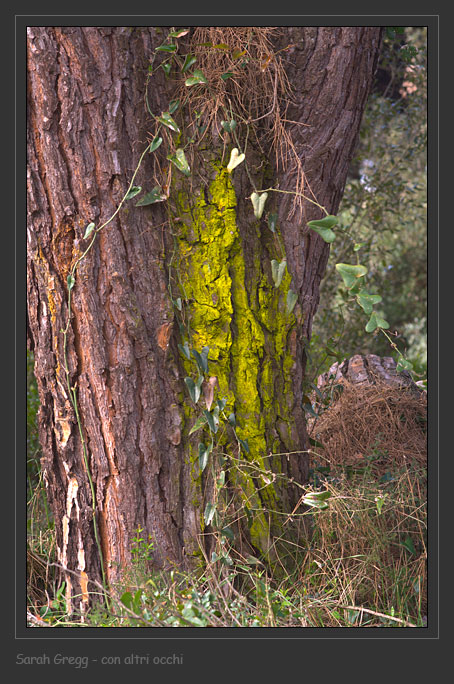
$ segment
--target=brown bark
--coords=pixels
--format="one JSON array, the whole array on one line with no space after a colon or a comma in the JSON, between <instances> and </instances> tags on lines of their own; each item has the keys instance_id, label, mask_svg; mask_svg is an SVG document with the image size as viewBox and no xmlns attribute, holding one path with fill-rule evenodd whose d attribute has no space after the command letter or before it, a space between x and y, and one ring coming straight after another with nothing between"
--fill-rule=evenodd
<instances>
[{"instance_id":1,"label":"brown bark","mask_svg":"<svg viewBox=\"0 0 454 684\"><path fill-rule=\"evenodd\" d=\"M39 429L43 452L42 464L56 526L60 563L81 573L80 581L67 574L68 592L86 592L85 578L101 579L100 562L93 531L91 493L77 424L68 393L61 331L67 325L67 276L73 263L87 246L82 237L89 221L99 225L113 214L131 179L150 126L143 100L147 66L155 47L163 41L154 28L42 27L28 29L28 322L41 403ZM173 247L171 236L164 232L165 210L159 203L148 212L129 203L99 235L92 252L78 267L68 339L68 361L71 385L77 386L80 415L96 497L95 508L107 579L114 583L130 560L131 539L139 526L154 538L156 566L172 562L182 566L197 550L200 527L200 503L194 504L195 487L185 452L182 401L184 371L177 355L178 332L168 291L167 267ZM288 56L288 76L297 93L290 119L310 126L294 125L293 135L314 195L333 215L337 212L378 53L382 30L375 28L293 28L286 30L283 41L296 45ZM279 215L289 269L302 311L302 324L288 337L287 346L295 361L292 373L294 428L294 441L303 451L308 445L301 402L304 340L310 336L312 318L318 303L318 288L328 259L328 248L320 237L304 228L305 221L320 216L320 211L307 204L304 220L289 220L289 200L279 202ZM265 245L257 247L257 227L246 217L238 222L246 263L246 287L258 252L262 270L270 269ZM149 98L156 113L166 110L173 96L170 82L157 72ZM236 174L237 217L251 215L247 178L244 172ZM305 458L282 459L288 474L303 482L308 472ZM150 186L151 166L147 158L135 182ZM278 178L281 189L293 189L291 171ZM291 505L296 496L289 495L286 505Z\"/></svg>"}]
</instances>

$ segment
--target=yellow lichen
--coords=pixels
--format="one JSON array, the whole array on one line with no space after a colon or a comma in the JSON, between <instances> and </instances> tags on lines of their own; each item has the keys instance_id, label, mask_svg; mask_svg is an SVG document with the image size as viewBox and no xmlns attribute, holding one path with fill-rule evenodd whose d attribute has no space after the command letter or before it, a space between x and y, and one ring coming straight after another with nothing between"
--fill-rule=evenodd
<instances>
[{"instance_id":1,"label":"yellow lichen","mask_svg":"<svg viewBox=\"0 0 454 684\"><path fill-rule=\"evenodd\" d=\"M287 337L295 322L294 315L286 313L285 300L291 277L286 273L279 288L275 288L271 278L262 272L260 264L260 246L257 242L257 257L253 273L248 273L251 288L246 288L246 270L242 242L236 219L236 198L230 175L224 166L215 163L216 175L208 190L206 200L203 194L190 198L181 191L178 196L178 212L180 230L178 236L178 271L186 302L184 316L190 327L188 345L200 352L205 345L209 347L209 374L218 376L219 396L227 400L226 412L235 411L238 437L248 442L250 452L241 454L262 469L268 469L268 453L279 446L279 435L273 425L278 421L290 424L289 408L292 403L290 375L293 360L287 348ZM259 484L248 474L235 470L236 485L241 489L249 507L255 511L250 533L253 543L267 555L270 536L269 517L262 510L273 511L278 505L278 497L271 478L268 484L261 479ZM194 406L185 408L186 424L195 424ZM195 479L199 476L196 453L191 458ZM184 359L187 373L194 375L194 365Z\"/></svg>"}]
</instances>

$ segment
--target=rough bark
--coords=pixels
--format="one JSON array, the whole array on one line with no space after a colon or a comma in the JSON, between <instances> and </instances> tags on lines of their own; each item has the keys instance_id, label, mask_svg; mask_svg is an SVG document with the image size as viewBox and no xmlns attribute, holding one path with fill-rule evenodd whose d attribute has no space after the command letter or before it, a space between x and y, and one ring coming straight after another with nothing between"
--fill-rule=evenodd
<instances>
[{"instance_id":1,"label":"rough bark","mask_svg":"<svg viewBox=\"0 0 454 684\"><path fill-rule=\"evenodd\" d=\"M210 345L210 372L218 377L219 389L236 413L243 436L252 444L250 458L303 484L307 476L307 438L301 401L305 343L318 302L318 290L328 257L328 246L304 225L308 219L320 217L320 210L306 203L304 218L291 220L288 195L277 205L289 272L285 285L299 294L294 317L282 318L286 290L275 290L270 271L271 246L250 208L250 186L244 170L234 174L234 186L217 161L216 146L207 151L209 190L176 188L171 223L163 205L137 209L131 202L99 236L91 253L80 264L72 297L72 315L68 339L68 362L71 386L76 386L82 427L96 499L95 508L107 581L116 582L129 561L132 537L139 526L155 540L155 565L187 564L197 555L205 506L213 492L213 478L196 476L196 440L187 437L194 418L183 380L190 371L177 346L185 336L168 291L176 263L186 295L175 288L171 297L187 296L185 314L191 323L197 350ZM43 452L42 466L55 519L60 562L81 574L78 580L67 574L68 597L79 592L86 601L86 580L101 578L100 559L93 531L91 490L78 428L68 392L61 331L67 323L67 275L86 245L82 238L88 222L102 223L113 214L124 193L147 140L150 121L143 102L147 62L162 39L153 28L41 27L28 29L28 326L41 402L39 429ZM333 215L337 211L378 55L382 30L375 28L294 28L286 30L283 40L294 45L287 58L288 75L297 95L291 112L293 135L314 195ZM253 481L232 478L229 486L250 494L258 507L293 508L299 490L271 485L252 495ZM153 111L160 115L173 97L171 83L157 73L149 96ZM263 518L255 532L249 529L249 542L266 555L278 528ZM147 158L137 177L138 185L150 186L151 166ZM218 323L204 327L208 310L204 296L212 297ZM204 267L216 258L207 246L214 241L219 273L212 277ZM294 189L290 170L277 179L281 189ZM248 375L246 365L254 369L249 388L241 379ZM220 231L211 232L213 214ZM204 273L204 293L197 283ZM174 239L178 221L184 228ZM269 452L287 455L268 459Z\"/></svg>"}]
</instances>

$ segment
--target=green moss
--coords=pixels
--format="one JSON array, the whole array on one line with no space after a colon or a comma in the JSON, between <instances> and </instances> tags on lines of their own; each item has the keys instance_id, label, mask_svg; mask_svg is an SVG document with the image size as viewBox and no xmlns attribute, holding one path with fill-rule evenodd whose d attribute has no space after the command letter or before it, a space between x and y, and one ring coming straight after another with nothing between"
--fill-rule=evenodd
<instances>
[{"instance_id":1,"label":"green moss","mask_svg":"<svg viewBox=\"0 0 454 684\"><path fill-rule=\"evenodd\" d=\"M292 403L290 373L293 360L287 349L287 337L295 322L295 316L286 314L285 301L291 277L286 273L279 288L275 288L271 276L262 272L260 235L255 248L253 273L246 273L242 242L236 220L236 199L230 176L221 164L213 164L217 173L206 194L191 197L179 191L177 212L180 219L178 238L178 270L186 301L184 316L190 327L189 346L199 351L205 346L209 347L209 374L218 376L219 396L227 400L226 412L235 411L239 437L248 441L250 453L242 455L266 469L270 451L281 448L281 437L275 425L278 421L291 425L289 409ZM273 484L262 479L254 480L243 472L235 477L250 508L256 509L250 532L253 543L266 554L270 538L268 516L259 510L265 508L269 512L278 507L278 496ZM195 491L199 488L198 454L190 453ZM193 425L197 415L188 397L185 413L186 424ZM184 359L187 374L194 377L195 365ZM292 446L288 438L286 446L289 451Z\"/></svg>"}]
</instances>

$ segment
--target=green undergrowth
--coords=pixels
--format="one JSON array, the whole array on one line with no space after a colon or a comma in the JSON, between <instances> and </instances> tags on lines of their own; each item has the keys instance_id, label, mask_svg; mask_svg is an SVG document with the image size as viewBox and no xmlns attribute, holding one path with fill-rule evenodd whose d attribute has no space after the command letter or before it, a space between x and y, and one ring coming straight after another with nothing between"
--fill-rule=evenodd
<instances>
[{"instance_id":1,"label":"green undergrowth","mask_svg":"<svg viewBox=\"0 0 454 684\"><path fill-rule=\"evenodd\" d=\"M192 573L175 570L152 572L146 569L154 546L152 540L143 538L139 531L132 541L133 563L122 584L111 589L111 612L103 609L101 588L93 586L94 605L84 617L65 614L64 585L55 586L45 601L29 603L29 612L37 618L29 626L151 627L391 627L398 628L427 626L426 577L426 472L416 464L394 469L376 481L370 469L332 469L314 463L307 492L330 491L328 507L311 512L312 538L288 545L288 555L292 560L292 572L274 573L267 564L252 556L240 554L230 547L228 538L219 538L219 547L225 551L213 561L206 559Z\"/></svg>"}]
</instances>

